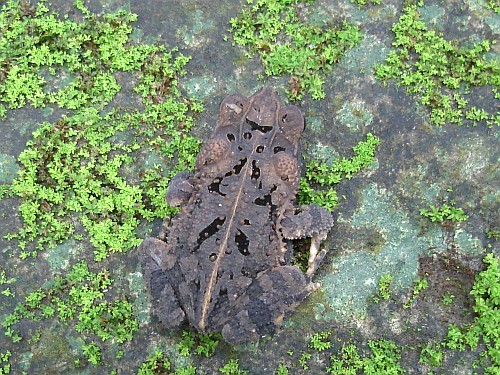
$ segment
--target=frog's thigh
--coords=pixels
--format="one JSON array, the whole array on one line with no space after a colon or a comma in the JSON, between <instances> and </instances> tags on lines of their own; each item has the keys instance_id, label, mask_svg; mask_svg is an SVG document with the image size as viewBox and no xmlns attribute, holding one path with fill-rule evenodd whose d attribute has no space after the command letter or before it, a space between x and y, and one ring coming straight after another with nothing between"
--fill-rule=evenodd
<instances>
[{"instance_id":1,"label":"frog's thigh","mask_svg":"<svg viewBox=\"0 0 500 375\"><path fill-rule=\"evenodd\" d=\"M302 271L297 266L280 266L264 272L255 279L244 294L239 299L242 304L234 318L226 323L222 330L222 335L226 341L233 344L257 339L262 336L273 332L281 325L286 313L294 310L299 303L310 293L317 288L318 284L311 283Z\"/></svg>"},{"instance_id":2,"label":"frog's thigh","mask_svg":"<svg viewBox=\"0 0 500 375\"><path fill-rule=\"evenodd\" d=\"M156 314L165 327L175 327L179 325L184 321L185 315L179 304L178 300L167 276L168 270L161 266L163 258L163 264L170 256L167 250L166 243L160 240L153 238L146 238L138 249L141 262L144 280L150 291L152 298L153 306Z\"/></svg>"}]
</instances>

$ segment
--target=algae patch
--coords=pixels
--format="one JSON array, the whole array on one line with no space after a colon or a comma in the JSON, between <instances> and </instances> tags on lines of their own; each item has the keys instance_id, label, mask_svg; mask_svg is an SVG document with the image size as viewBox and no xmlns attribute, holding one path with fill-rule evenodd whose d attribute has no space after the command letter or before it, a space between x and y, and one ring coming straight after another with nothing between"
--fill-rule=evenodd
<instances>
[{"instance_id":1,"label":"algae patch","mask_svg":"<svg viewBox=\"0 0 500 375\"><path fill-rule=\"evenodd\" d=\"M349 252L333 260L330 266L335 271L323 277L321 281L325 294L325 298L333 310L331 318L347 319L351 316L363 316L371 296L376 293L378 280L384 275L390 273L394 278L392 284L397 288L409 287L415 278L418 270L418 256L432 246L430 238L419 236L420 228L411 224L407 214L398 209L393 197L388 194L386 190L378 188L376 184L370 184L362 193L362 200L359 208L350 219L339 216L338 222L344 224L352 226L355 233L362 228L371 230L375 235L376 242L373 243L377 251L370 250L370 245L360 245L355 242L351 242ZM369 237L368 241L375 241Z\"/></svg>"}]
</instances>

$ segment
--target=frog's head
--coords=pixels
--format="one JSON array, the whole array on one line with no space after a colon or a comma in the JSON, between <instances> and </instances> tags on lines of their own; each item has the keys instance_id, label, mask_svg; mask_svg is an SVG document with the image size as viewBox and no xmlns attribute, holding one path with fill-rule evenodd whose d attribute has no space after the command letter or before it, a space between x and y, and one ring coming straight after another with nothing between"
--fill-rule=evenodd
<instances>
[{"instance_id":1,"label":"frog's head","mask_svg":"<svg viewBox=\"0 0 500 375\"><path fill-rule=\"evenodd\" d=\"M271 131L275 128L276 124L278 111L282 105L281 101L274 89L269 87L263 87L250 98L249 107L246 114L246 122L252 126L252 131L257 129L264 133Z\"/></svg>"}]
</instances>

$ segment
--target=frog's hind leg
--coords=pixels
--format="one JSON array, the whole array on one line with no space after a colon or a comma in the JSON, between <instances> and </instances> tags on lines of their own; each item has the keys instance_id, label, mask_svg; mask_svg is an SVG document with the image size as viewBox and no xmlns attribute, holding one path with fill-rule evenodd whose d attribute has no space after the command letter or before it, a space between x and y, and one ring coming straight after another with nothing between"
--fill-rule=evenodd
<instances>
[{"instance_id":1,"label":"frog's hind leg","mask_svg":"<svg viewBox=\"0 0 500 375\"><path fill-rule=\"evenodd\" d=\"M248 288L246 292L235 301L235 307L233 311L226 312L221 317L223 322L222 333L223 338L230 344L236 344L258 339L263 336L274 332L282 323L286 313L294 310L299 303L320 285L311 283L301 270L295 266L279 266L264 272L257 277Z\"/></svg>"},{"instance_id":2,"label":"frog's hind leg","mask_svg":"<svg viewBox=\"0 0 500 375\"><path fill-rule=\"evenodd\" d=\"M170 328L179 326L185 319L185 314L179 304L178 300L167 276L168 270L162 266L162 258L165 264L165 258L169 259L167 247L165 242L154 238L146 238L138 248L143 273L143 277L151 295L154 310L159 319L165 327Z\"/></svg>"},{"instance_id":3,"label":"frog's hind leg","mask_svg":"<svg viewBox=\"0 0 500 375\"><path fill-rule=\"evenodd\" d=\"M297 208L293 212L285 213L281 223L281 231L285 239L297 239L311 237L311 242L309 254L307 276L311 279L327 252L326 249L319 251L320 243L325 240L329 231L333 225L333 219L331 214L325 209L315 204L302 205Z\"/></svg>"}]
</instances>

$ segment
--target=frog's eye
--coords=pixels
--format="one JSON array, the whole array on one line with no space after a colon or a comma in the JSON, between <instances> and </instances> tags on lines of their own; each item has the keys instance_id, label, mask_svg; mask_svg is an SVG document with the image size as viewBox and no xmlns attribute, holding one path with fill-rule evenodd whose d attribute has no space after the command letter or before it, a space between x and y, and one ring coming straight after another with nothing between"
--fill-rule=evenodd
<instances>
[{"instance_id":1,"label":"frog's eye","mask_svg":"<svg viewBox=\"0 0 500 375\"><path fill-rule=\"evenodd\" d=\"M236 121L241 118L245 112L245 108L247 107L247 99L241 95L235 94L231 94L226 97L222 102L220 108L220 127L228 126L232 125L234 121Z\"/></svg>"},{"instance_id":2,"label":"frog's eye","mask_svg":"<svg viewBox=\"0 0 500 375\"><path fill-rule=\"evenodd\" d=\"M304 124L304 119L302 114L298 107L293 106L289 106L284 108L280 111L280 113L279 118L282 125L300 126Z\"/></svg>"},{"instance_id":3,"label":"frog's eye","mask_svg":"<svg viewBox=\"0 0 500 375\"><path fill-rule=\"evenodd\" d=\"M221 104L221 111L231 111L239 115L242 114L243 111L245 107L245 103L247 102L247 99L241 95L237 94L231 94L227 96L226 97Z\"/></svg>"}]
</instances>

